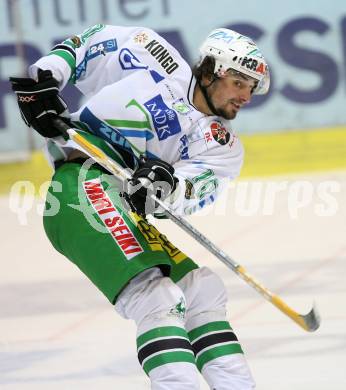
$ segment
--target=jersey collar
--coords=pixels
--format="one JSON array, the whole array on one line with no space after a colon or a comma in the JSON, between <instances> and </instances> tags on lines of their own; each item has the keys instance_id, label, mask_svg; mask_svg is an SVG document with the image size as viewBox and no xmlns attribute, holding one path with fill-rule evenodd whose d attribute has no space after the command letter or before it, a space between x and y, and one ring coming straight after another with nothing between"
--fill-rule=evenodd
<instances>
[{"instance_id":1,"label":"jersey collar","mask_svg":"<svg viewBox=\"0 0 346 390\"><path fill-rule=\"evenodd\" d=\"M198 112L198 110L193 103L193 96L197 81L195 77L192 75L190 80L187 97L188 99L189 104L195 108Z\"/></svg>"}]
</instances>

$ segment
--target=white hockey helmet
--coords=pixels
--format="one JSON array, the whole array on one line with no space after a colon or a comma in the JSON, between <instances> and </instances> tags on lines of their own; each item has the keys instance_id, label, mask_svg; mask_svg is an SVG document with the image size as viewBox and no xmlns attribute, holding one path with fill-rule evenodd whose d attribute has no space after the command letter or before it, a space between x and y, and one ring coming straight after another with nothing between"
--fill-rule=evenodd
<instances>
[{"instance_id":1,"label":"white hockey helmet","mask_svg":"<svg viewBox=\"0 0 346 390\"><path fill-rule=\"evenodd\" d=\"M270 78L268 66L265 61L263 56L259 49L251 38L240 34L232 30L224 28L219 28L210 32L200 48L201 59L200 57L200 64L206 56L212 56L215 60L215 64L214 73L219 76L224 75L227 70L231 68L236 71L251 77L258 81L253 94L264 94L268 92L270 83Z\"/></svg>"}]
</instances>

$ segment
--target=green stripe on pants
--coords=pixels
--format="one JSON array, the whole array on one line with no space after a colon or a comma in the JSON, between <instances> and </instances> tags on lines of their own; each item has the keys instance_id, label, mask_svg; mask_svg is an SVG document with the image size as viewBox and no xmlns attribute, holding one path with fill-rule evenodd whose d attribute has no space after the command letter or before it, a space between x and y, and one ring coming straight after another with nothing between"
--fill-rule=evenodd
<instances>
[{"instance_id":1,"label":"green stripe on pants","mask_svg":"<svg viewBox=\"0 0 346 390\"><path fill-rule=\"evenodd\" d=\"M231 326L230 326L229 322L225 321L214 321L216 322L211 322L196 328L195 328L188 332L188 335L191 342L192 342L199 337L206 334L210 332L224 330L232 330Z\"/></svg>"},{"instance_id":2,"label":"green stripe on pants","mask_svg":"<svg viewBox=\"0 0 346 390\"><path fill-rule=\"evenodd\" d=\"M188 336L186 331L182 328L174 326L164 326L166 327L161 327L153 329L141 335L137 338L137 349L138 349L144 344L150 341L152 341L158 338L174 336L182 337L187 339L188 341Z\"/></svg>"},{"instance_id":3,"label":"green stripe on pants","mask_svg":"<svg viewBox=\"0 0 346 390\"><path fill-rule=\"evenodd\" d=\"M192 352L184 351L178 350L180 351L173 351L160 353L156 356L150 357L143 363L143 368L148 376L151 370L157 367L161 366L165 364L179 362L187 362L195 365L195 357Z\"/></svg>"},{"instance_id":4,"label":"green stripe on pants","mask_svg":"<svg viewBox=\"0 0 346 390\"><path fill-rule=\"evenodd\" d=\"M210 361L219 357L239 353L243 353L242 349L239 343L232 343L234 344L223 345L214 347L204 352L202 351L200 355L196 358L196 364L199 370L200 371L201 371L204 365Z\"/></svg>"}]
</instances>

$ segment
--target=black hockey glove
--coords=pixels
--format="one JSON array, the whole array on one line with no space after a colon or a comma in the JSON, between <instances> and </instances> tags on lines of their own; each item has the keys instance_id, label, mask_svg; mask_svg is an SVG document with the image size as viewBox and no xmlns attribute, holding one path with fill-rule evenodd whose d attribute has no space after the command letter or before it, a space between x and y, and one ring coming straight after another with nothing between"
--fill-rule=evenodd
<instances>
[{"instance_id":1,"label":"black hockey glove","mask_svg":"<svg viewBox=\"0 0 346 390\"><path fill-rule=\"evenodd\" d=\"M67 105L59 94L58 80L54 79L50 70L39 70L38 75L38 82L30 78L24 78L10 77L10 81L12 84L12 88L17 96L17 100L22 117L27 126L31 126L43 136L50 138L60 135L60 132L54 127L52 119L56 116L68 111L67 110Z\"/></svg>"},{"instance_id":2,"label":"black hockey glove","mask_svg":"<svg viewBox=\"0 0 346 390\"><path fill-rule=\"evenodd\" d=\"M174 175L174 168L168 163L159 159L155 160L147 160L141 159L139 167L135 171L130 181L126 190L126 198L132 209L141 215L153 214L157 207L154 202L150 197L151 194L155 194L159 199L163 200L169 196L176 188L178 180Z\"/></svg>"}]
</instances>

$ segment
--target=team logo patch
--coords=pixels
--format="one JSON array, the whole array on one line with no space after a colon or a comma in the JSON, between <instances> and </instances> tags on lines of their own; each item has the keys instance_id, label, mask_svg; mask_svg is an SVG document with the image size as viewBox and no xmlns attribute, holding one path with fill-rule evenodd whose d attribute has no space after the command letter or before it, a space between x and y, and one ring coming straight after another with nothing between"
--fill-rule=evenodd
<instances>
[{"instance_id":1,"label":"team logo patch","mask_svg":"<svg viewBox=\"0 0 346 390\"><path fill-rule=\"evenodd\" d=\"M126 70L137 69L148 69L148 66L140 62L140 61L128 48L124 48L120 51L119 56L119 61L122 68L122 69Z\"/></svg>"},{"instance_id":2,"label":"team logo patch","mask_svg":"<svg viewBox=\"0 0 346 390\"><path fill-rule=\"evenodd\" d=\"M143 32L136 34L134 37L134 41L135 43L144 45L148 43L149 39L149 35L145 32Z\"/></svg>"},{"instance_id":3,"label":"team logo patch","mask_svg":"<svg viewBox=\"0 0 346 390\"><path fill-rule=\"evenodd\" d=\"M185 180L185 187L186 185L185 192L185 199L189 199L187 200L194 198L194 189L193 184L190 180L186 179Z\"/></svg>"},{"instance_id":4,"label":"team logo patch","mask_svg":"<svg viewBox=\"0 0 346 390\"><path fill-rule=\"evenodd\" d=\"M142 247L139 243L127 224L118 211L112 201L104 190L99 178L87 181L83 182L83 187L89 201L112 237L120 248L128 260L130 260L144 251Z\"/></svg>"},{"instance_id":5,"label":"team logo patch","mask_svg":"<svg viewBox=\"0 0 346 390\"><path fill-rule=\"evenodd\" d=\"M153 124L157 134L160 141L167 139L169 137L181 132L180 124L176 112L168 107L163 100L162 95L158 95L153 98L145 103L143 104L149 112L152 118Z\"/></svg>"},{"instance_id":6,"label":"team logo patch","mask_svg":"<svg viewBox=\"0 0 346 390\"><path fill-rule=\"evenodd\" d=\"M181 297L179 303L170 309L169 314L169 315L183 319L185 318L186 309L186 305L185 301L183 297Z\"/></svg>"},{"instance_id":7,"label":"team logo patch","mask_svg":"<svg viewBox=\"0 0 346 390\"><path fill-rule=\"evenodd\" d=\"M76 35L70 38L72 42L73 43L75 48L79 48L82 44L81 39L77 36Z\"/></svg>"},{"instance_id":8,"label":"team logo patch","mask_svg":"<svg viewBox=\"0 0 346 390\"><path fill-rule=\"evenodd\" d=\"M216 121L211 123L210 128L212 136L216 142L217 142L222 145L226 145L229 142L230 138L230 134L227 129L223 126L221 122Z\"/></svg>"}]
</instances>

